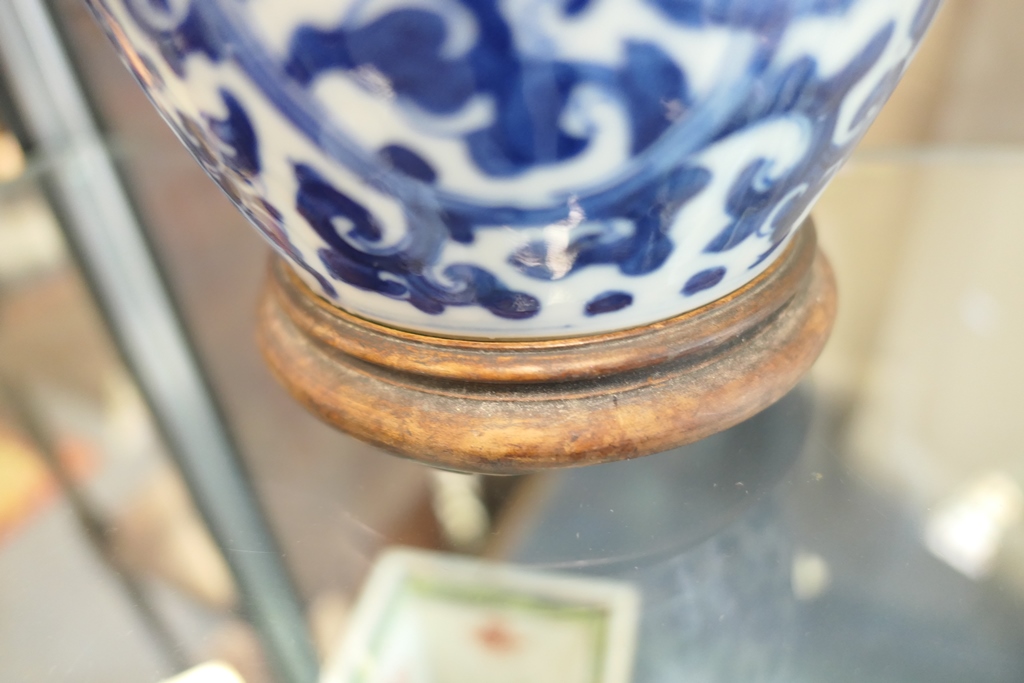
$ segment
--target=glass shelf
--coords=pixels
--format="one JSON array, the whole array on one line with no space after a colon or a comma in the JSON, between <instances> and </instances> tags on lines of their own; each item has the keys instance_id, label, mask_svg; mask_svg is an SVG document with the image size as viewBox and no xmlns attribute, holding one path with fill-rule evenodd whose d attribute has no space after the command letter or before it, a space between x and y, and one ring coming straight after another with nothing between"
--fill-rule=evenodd
<instances>
[{"instance_id":1,"label":"glass shelf","mask_svg":"<svg viewBox=\"0 0 1024 683\"><path fill-rule=\"evenodd\" d=\"M329 659L360 623L352 608L380 556L399 546L496 561L529 572L620 582L636 590L640 600L632 681L1017 682L1024 679L1024 453L1024 362L1016 347L1024 333L1024 273L1017 264L1024 244L1024 44L1018 40L1024 6L995 0L949 0L901 87L867 138L818 203L814 214L823 247L837 271L840 313L827 349L804 383L781 403L739 427L684 449L629 462L529 477L491 478L444 474L382 454L317 422L289 398L263 367L253 336L256 304L269 252L154 113L78 0L54 2L71 52L109 134L108 142L165 270L296 583L320 657ZM0 185L0 368L26 388L66 473L110 534L99 545L83 533L81 517L10 408L0 413L0 680L155 682L207 660L227 660L251 683L273 680L253 628L242 616L225 558L247 549L214 544L192 503L55 227L57 221L30 157L26 174Z\"/></svg>"}]
</instances>

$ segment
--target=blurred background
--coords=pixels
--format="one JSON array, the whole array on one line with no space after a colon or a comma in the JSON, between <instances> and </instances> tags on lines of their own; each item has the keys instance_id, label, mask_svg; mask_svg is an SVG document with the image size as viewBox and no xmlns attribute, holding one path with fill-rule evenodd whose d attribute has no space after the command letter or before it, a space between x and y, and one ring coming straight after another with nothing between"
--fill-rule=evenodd
<instances>
[{"instance_id":1,"label":"blurred background","mask_svg":"<svg viewBox=\"0 0 1024 683\"><path fill-rule=\"evenodd\" d=\"M1007 0L948 0L893 100L815 209L820 239L838 274L841 308L832 339L805 384L786 403L736 430L678 453L572 473L496 480L441 474L375 451L317 422L288 397L262 365L254 339L255 311L270 252L157 116L79 0L52 0L53 15L153 249L291 575L316 652L327 657L343 635L352 602L376 555L393 544L430 548L557 568L572 565L597 574L623 573L611 558L631 557L638 584L671 597L678 640L649 637L639 652L636 681L724 680L857 681L1022 681L1024 674L1024 361L1018 346L1024 329L1024 122L1024 4ZM0 681L156 682L211 658L228 661L251 683L273 680L266 653L240 602L225 554L244 551L213 542L98 302L60 227L72 218L54 201L46 179L66 161L58 151L33 149L6 90L0 98L0 611ZM700 652L746 653L743 678L717 660L685 661L686 642ZM727 498L701 498L718 476L736 490ZM596 509L612 499L627 521L611 521ZM657 615L647 614L642 633L664 633ZM691 583L657 583L666 568Z\"/></svg>"}]
</instances>

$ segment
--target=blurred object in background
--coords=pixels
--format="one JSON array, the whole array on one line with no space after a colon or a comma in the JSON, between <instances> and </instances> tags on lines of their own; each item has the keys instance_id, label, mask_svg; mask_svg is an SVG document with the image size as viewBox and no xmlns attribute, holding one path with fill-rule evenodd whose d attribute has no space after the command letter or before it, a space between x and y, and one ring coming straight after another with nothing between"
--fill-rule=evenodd
<instances>
[{"instance_id":1,"label":"blurred object in background","mask_svg":"<svg viewBox=\"0 0 1024 683\"><path fill-rule=\"evenodd\" d=\"M983 579L989 574L1007 531L1020 522L1024 511L1024 494L1014 480L1001 472L991 472L973 481L935 509L926 521L925 542L930 551L958 571L975 580Z\"/></svg>"},{"instance_id":2,"label":"blurred object in background","mask_svg":"<svg viewBox=\"0 0 1024 683\"><path fill-rule=\"evenodd\" d=\"M42 192L31 179L23 177L27 169L25 155L20 143L11 131L4 130L0 120L0 285L11 285L54 270L66 261L59 226Z\"/></svg>"},{"instance_id":3,"label":"blurred object in background","mask_svg":"<svg viewBox=\"0 0 1024 683\"><path fill-rule=\"evenodd\" d=\"M227 664L216 662L201 665L165 681L164 683L245 683L240 674Z\"/></svg>"},{"instance_id":4,"label":"blurred object in background","mask_svg":"<svg viewBox=\"0 0 1024 683\"><path fill-rule=\"evenodd\" d=\"M118 514L112 534L114 549L123 565L131 572L159 577L213 608L228 611L235 609L237 598L229 571L200 518L193 509L186 490L177 476L166 467L162 467Z\"/></svg>"},{"instance_id":5,"label":"blurred object in background","mask_svg":"<svg viewBox=\"0 0 1024 683\"><path fill-rule=\"evenodd\" d=\"M24 172L26 162L24 153L19 142L13 133L0 127L0 183L5 183L15 180Z\"/></svg>"},{"instance_id":6,"label":"blurred object in background","mask_svg":"<svg viewBox=\"0 0 1024 683\"><path fill-rule=\"evenodd\" d=\"M471 552L480 550L486 542L491 526L488 511L482 498L482 484L485 476L437 470L432 473L431 485L432 493L432 509L447 544L454 550L460 552Z\"/></svg>"},{"instance_id":7,"label":"blurred object in background","mask_svg":"<svg viewBox=\"0 0 1024 683\"><path fill-rule=\"evenodd\" d=\"M60 493L59 487L46 463L32 445L0 421L0 543L17 531L20 526L30 521L32 517L52 503ZM97 468L96 455L84 443L65 443L56 454L70 477L77 482L84 481Z\"/></svg>"}]
</instances>

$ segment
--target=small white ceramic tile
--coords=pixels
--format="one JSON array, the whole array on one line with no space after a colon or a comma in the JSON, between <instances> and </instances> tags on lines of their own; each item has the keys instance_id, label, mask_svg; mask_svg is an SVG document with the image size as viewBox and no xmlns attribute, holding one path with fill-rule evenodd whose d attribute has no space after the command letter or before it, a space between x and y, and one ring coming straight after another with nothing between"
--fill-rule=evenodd
<instances>
[{"instance_id":1,"label":"small white ceramic tile","mask_svg":"<svg viewBox=\"0 0 1024 683\"><path fill-rule=\"evenodd\" d=\"M629 584L561 574L545 573L439 553L401 549L388 551L375 566L365 586L339 651L322 678L322 683L480 683L627 683L631 679L638 613L638 592Z\"/></svg>"}]
</instances>

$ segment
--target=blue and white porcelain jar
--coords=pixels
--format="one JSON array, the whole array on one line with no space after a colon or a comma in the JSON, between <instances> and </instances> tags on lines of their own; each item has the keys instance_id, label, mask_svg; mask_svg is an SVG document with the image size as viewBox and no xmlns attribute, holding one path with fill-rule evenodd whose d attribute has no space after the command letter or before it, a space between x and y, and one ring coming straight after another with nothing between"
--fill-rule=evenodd
<instances>
[{"instance_id":1,"label":"blue and white porcelain jar","mask_svg":"<svg viewBox=\"0 0 1024 683\"><path fill-rule=\"evenodd\" d=\"M350 312L389 325L437 335L510 339L592 334L641 325L693 310L738 289L761 273L777 256L894 88L937 8L936 0L92 0L93 8L159 110L211 176L319 295Z\"/></svg>"}]
</instances>

